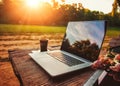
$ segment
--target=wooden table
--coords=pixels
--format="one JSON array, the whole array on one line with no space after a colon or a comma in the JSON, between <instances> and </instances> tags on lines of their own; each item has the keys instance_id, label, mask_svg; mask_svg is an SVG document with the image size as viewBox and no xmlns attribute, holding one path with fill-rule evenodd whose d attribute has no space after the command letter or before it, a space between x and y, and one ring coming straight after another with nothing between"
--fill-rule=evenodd
<instances>
[{"instance_id":1,"label":"wooden table","mask_svg":"<svg viewBox=\"0 0 120 86\"><path fill-rule=\"evenodd\" d=\"M88 68L74 72L64 75L59 77L53 78L46 73L40 66L36 64L28 54L29 52L30 54L31 50L9 50L9 55L11 62L13 66L14 71L20 82L21 86L82 86L86 83L88 83L91 85L84 85L87 86L93 86L93 84L95 83L91 82L92 81L96 82L96 80L92 78L92 80L90 81L91 75L92 77L95 72L96 71L90 68Z\"/></svg>"}]
</instances>

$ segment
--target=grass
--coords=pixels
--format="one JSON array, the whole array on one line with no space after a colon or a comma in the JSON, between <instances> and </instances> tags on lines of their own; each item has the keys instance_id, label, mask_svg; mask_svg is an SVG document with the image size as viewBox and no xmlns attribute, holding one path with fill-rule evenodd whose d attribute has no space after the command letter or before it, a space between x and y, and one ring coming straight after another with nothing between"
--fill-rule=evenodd
<instances>
[{"instance_id":1,"label":"grass","mask_svg":"<svg viewBox=\"0 0 120 86\"><path fill-rule=\"evenodd\" d=\"M112 36L112 37L120 35L120 27L109 27L108 26L106 35L108 36Z\"/></svg>"},{"instance_id":2,"label":"grass","mask_svg":"<svg viewBox=\"0 0 120 86\"><path fill-rule=\"evenodd\" d=\"M0 33L9 32L15 33L19 33L23 32L21 33L29 32L33 33L33 32L37 33L35 32L46 33L65 33L66 27L64 26L43 26L29 25L18 25L4 24L0 24ZM116 36L120 35L120 28L118 27L109 27L108 26L106 35L109 36L113 36L111 37Z\"/></svg>"},{"instance_id":3,"label":"grass","mask_svg":"<svg viewBox=\"0 0 120 86\"><path fill-rule=\"evenodd\" d=\"M19 33L23 32L22 33L28 32L35 33L33 32L37 33L35 32L46 33L64 33L66 29L66 27L64 26L43 26L29 25L16 25L4 24L0 24L0 33L9 32L15 33Z\"/></svg>"}]
</instances>

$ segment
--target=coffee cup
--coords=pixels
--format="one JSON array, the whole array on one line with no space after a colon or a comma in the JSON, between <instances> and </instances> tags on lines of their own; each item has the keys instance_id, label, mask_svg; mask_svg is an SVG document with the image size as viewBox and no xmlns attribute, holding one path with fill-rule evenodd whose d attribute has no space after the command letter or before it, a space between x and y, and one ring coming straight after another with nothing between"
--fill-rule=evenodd
<instances>
[{"instance_id":1,"label":"coffee cup","mask_svg":"<svg viewBox=\"0 0 120 86\"><path fill-rule=\"evenodd\" d=\"M41 39L40 42L40 48L41 52L46 51L47 51L48 41L47 39Z\"/></svg>"}]
</instances>

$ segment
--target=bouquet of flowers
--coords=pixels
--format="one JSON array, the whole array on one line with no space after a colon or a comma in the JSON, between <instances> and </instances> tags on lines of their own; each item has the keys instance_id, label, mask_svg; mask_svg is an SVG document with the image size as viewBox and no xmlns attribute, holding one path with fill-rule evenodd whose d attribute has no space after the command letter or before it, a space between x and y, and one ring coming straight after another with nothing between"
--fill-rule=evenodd
<instances>
[{"instance_id":1,"label":"bouquet of flowers","mask_svg":"<svg viewBox=\"0 0 120 86\"><path fill-rule=\"evenodd\" d=\"M113 76L114 79L118 81L120 81L120 46L116 46L118 47L109 48L107 51L106 55L104 55L100 57L99 58L99 59L94 62L93 61L92 68L97 69L102 69L108 72L109 75Z\"/></svg>"}]
</instances>

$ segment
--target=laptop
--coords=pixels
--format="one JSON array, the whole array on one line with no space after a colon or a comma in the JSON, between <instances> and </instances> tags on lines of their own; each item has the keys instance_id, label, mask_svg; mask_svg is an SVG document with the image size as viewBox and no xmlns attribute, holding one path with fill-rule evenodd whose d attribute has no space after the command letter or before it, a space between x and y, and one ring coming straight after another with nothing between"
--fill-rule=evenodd
<instances>
[{"instance_id":1,"label":"laptop","mask_svg":"<svg viewBox=\"0 0 120 86\"><path fill-rule=\"evenodd\" d=\"M102 20L96 21L76 21L68 22L68 23L67 27L66 32L61 45L61 49L60 50L46 51L47 52L34 51L31 53L29 53L29 54L33 60L45 70L50 76L54 77L69 73L75 71L85 68L90 67L93 61L97 60L99 55L100 51L104 38L106 31L106 21Z\"/></svg>"}]
</instances>

